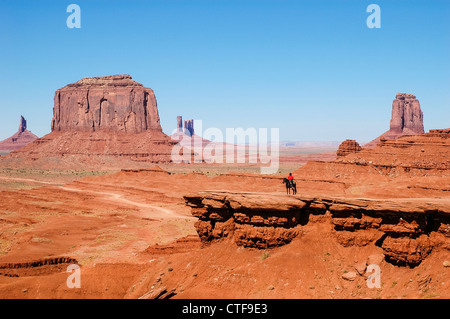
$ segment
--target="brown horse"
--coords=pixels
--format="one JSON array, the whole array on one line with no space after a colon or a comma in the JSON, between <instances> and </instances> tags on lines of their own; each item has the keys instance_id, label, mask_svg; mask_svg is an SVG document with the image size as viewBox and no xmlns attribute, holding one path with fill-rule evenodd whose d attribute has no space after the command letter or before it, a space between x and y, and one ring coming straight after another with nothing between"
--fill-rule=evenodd
<instances>
[{"instance_id":1,"label":"brown horse","mask_svg":"<svg viewBox=\"0 0 450 319\"><path fill-rule=\"evenodd\" d=\"M296 185L295 181L291 181L286 178L283 178L283 183L286 184L286 188L287 194L290 194L291 187L294 196L297 192Z\"/></svg>"}]
</instances>

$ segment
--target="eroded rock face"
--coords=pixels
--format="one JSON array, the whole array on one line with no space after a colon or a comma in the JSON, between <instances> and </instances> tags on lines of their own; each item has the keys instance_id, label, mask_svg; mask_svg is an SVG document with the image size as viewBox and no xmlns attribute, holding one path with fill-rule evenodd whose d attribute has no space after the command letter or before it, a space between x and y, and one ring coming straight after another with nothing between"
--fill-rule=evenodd
<instances>
[{"instance_id":1,"label":"eroded rock face","mask_svg":"<svg viewBox=\"0 0 450 319\"><path fill-rule=\"evenodd\" d=\"M365 246L371 243L381 246L388 261L396 264L413 266L417 265L428 256L432 249L437 248L450 249L450 206L446 203L438 200L425 202L396 199L365 199L329 197L284 196L261 193L202 192L196 194L183 196L192 210L192 215L200 219L194 224L203 243L230 237L237 245L264 249L288 244L295 238L301 236L303 229L320 215L327 216L334 230L335 237L342 246Z\"/></svg>"},{"instance_id":2,"label":"eroded rock face","mask_svg":"<svg viewBox=\"0 0 450 319\"><path fill-rule=\"evenodd\" d=\"M148 130L162 131L158 112L156 99L153 90L146 88L141 84L133 80L130 75L112 75L114 76L90 77L84 78L78 82L70 84L56 91L54 99L54 113L51 126L52 131L76 131L89 132L102 130L138 133Z\"/></svg>"},{"instance_id":3,"label":"eroded rock face","mask_svg":"<svg viewBox=\"0 0 450 319\"><path fill-rule=\"evenodd\" d=\"M405 135L409 135L424 134L423 113L421 109L420 104L415 95L407 93L397 93L396 97L393 101L392 106L392 114L390 122L390 129L369 143L365 144L363 148L375 148L380 141L385 140L393 140Z\"/></svg>"},{"instance_id":4,"label":"eroded rock face","mask_svg":"<svg viewBox=\"0 0 450 319\"><path fill-rule=\"evenodd\" d=\"M345 156L348 154L355 153L359 152L362 148L357 141L348 139L346 140L340 144L336 154L337 154L338 157Z\"/></svg>"},{"instance_id":5,"label":"eroded rock face","mask_svg":"<svg viewBox=\"0 0 450 319\"><path fill-rule=\"evenodd\" d=\"M392 105L392 117L390 123L390 129L391 133L397 133L403 135L411 135L420 134L424 133L423 118L423 113L420 107L420 103L413 94L402 93L398 93Z\"/></svg>"}]
</instances>

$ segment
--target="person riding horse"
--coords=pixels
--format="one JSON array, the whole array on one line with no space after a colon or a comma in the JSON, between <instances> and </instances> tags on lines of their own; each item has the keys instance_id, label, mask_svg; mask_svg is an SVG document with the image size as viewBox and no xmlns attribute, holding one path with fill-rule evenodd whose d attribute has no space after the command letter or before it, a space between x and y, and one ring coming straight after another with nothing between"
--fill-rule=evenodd
<instances>
[{"instance_id":1,"label":"person riding horse","mask_svg":"<svg viewBox=\"0 0 450 319\"><path fill-rule=\"evenodd\" d=\"M283 181L286 185L287 194L290 194L290 189L292 188L294 196L297 193L296 184L293 176L290 172L288 178L284 178Z\"/></svg>"}]
</instances>

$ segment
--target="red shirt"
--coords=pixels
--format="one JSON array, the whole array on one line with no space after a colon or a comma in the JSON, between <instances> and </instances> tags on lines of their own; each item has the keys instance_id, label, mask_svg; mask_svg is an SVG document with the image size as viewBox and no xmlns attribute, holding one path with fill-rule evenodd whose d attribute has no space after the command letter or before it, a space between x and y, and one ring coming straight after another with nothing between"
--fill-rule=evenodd
<instances>
[{"instance_id":1,"label":"red shirt","mask_svg":"<svg viewBox=\"0 0 450 319\"><path fill-rule=\"evenodd\" d=\"M293 176L291 174L289 177L288 175L288 180L293 180Z\"/></svg>"}]
</instances>

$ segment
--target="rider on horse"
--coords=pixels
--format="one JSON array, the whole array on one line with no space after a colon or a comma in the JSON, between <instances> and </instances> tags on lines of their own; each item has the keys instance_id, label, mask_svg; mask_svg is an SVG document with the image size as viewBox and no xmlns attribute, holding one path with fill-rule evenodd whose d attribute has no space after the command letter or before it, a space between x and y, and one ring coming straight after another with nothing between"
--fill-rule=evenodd
<instances>
[{"instance_id":1,"label":"rider on horse","mask_svg":"<svg viewBox=\"0 0 450 319\"><path fill-rule=\"evenodd\" d=\"M289 174L288 178L283 178L283 184L287 185L286 186L286 190L287 194L291 194L290 193L291 188L294 196L297 192L296 183L293 178L292 173L289 173Z\"/></svg>"},{"instance_id":2,"label":"rider on horse","mask_svg":"<svg viewBox=\"0 0 450 319\"><path fill-rule=\"evenodd\" d=\"M297 193L296 182L295 183L294 178L292 174L293 173L289 173L289 174L288 178L284 178L282 182L286 184L286 190L289 195L290 193L291 188L294 195Z\"/></svg>"},{"instance_id":3,"label":"rider on horse","mask_svg":"<svg viewBox=\"0 0 450 319\"><path fill-rule=\"evenodd\" d=\"M292 174L293 173L289 173L288 179L291 184L292 186L293 184L293 182L294 178Z\"/></svg>"}]
</instances>

